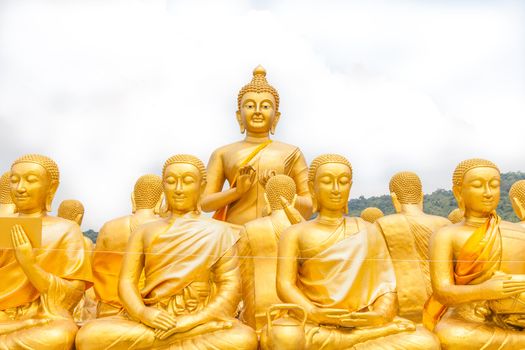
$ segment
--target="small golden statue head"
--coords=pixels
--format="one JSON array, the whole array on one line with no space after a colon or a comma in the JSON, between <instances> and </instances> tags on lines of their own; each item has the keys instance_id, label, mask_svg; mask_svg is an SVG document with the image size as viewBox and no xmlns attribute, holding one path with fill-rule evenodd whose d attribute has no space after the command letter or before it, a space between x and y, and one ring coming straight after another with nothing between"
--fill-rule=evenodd
<instances>
[{"instance_id":1,"label":"small golden statue head","mask_svg":"<svg viewBox=\"0 0 525 350\"><path fill-rule=\"evenodd\" d=\"M365 208L360 214L360 217L364 220L368 222L373 223L378 219L384 216L384 214L381 209L380 209L376 207L367 207L369 208Z\"/></svg>"},{"instance_id":2,"label":"small golden statue head","mask_svg":"<svg viewBox=\"0 0 525 350\"><path fill-rule=\"evenodd\" d=\"M11 172L6 172L1 176L0 181L0 204L13 204L13 201L11 196L10 173Z\"/></svg>"},{"instance_id":3,"label":"small golden statue head","mask_svg":"<svg viewBox=\"0 0 525 350\"><path fill-rule=\"evenodd\" d=\"M264 194L265 198L268 208L267 212L270 213L275 210L280 210L284 209L282 204L281 197L283 197L289 203L293 206L296 198L296 185L293 179L286 175L280 174L273 176L267 181Z\"/></svg>"},{"instance_id":4,"label":"small golden statue head","mask_svg":"<svg viewBox=\"0 0 525 350\"><path fill-rule=\"evenodd\" d=\"M163 198L162 178L157 175L151 174L147 174L140 177L136 182L131 196L132 206L132 211L134 214L137 210L146 209L154 209L157 214L160 210Z\"/></svg>"},{"instance_id":5,"label":"small golden statue head","mask_svg":"<svg viewBox=\"0 0 525 350\"><path fill-rule=\"evenodd\" d=\"M240 90L238 96L238 109L236 115L240 128L242 134L247 130L249 133L264 134L270 133L274 134L276 126L280 118L280 114L278 110L279 104L279 95L275 88L268 84L266 77L266 70L260 65L254 69L252 81Z\"/></svg>"},{"instance_id":6,"label":"small golden statue head","mask_svg":"<svg viewBox=\"0 0 525 350\"><path fill-rule=\"evenodd\" d=\"M80 226L82 222L84 215L85 210L83 205L80 201L72 199L68 199L70 200L65 200L60 203L58 210L58 217L59 217L76 222Z\"/></svg>"},{"instance_id":7,"label":"small golden statue head","mask_svg":"<svg viewBox=\"0 0 525 350\"><path fill-rule=\"evenodd\" d=\"M40 211L45 212L51 211L51 204L59 184L59 170L57 164L50 158L42 155L34 154L28 154L17 159L11 166L11 195L19 213L35 213Z\"/></svg>"},{"instance_id":8,"label":"small golden statue head","mask_svg":"<svg viewBox=\"0 0 525 350\"><path fill-rule=\"evenodd\" d=\"M525 221L525 180L519 180L512 185L509 191L509 196L511 200L512 206L515 213L521 221Z\"/></svg>"},{"instance_id":9,"label":"small golden statue head","mask_svg":"<svg viewBox=\"0 0 525 350\"><path fill-rule=\"evenodd\" d=\"M463 215L462 211L458 208L456 208L449 213L448 217L449 221L450 221L454 224L461 222L463 219Z\"/></svg>"},{"instance_id":10,"label":"small golden statue head","mask_svg":"<svg viewBox=\"0 0 525 350\"><path fill-rule=\"evenodd\" d=\"M203 162L193 155L181 154L170 157L165 163L163 169L163 188L169 210L174 213L181 215L193 211L200 212L200 199L206 185L206 169Z\"/></svg>"},{"instance_id":11,"label":"small golden statue head","mask_svg":"<svg viewBox=\"0 0 525 350\"><path fill-rule=\"evenodd\" d=\"M389 188L393 204L394 207L397 213L401 212L401 206L407 204L417 204L422 208L423 201L424 195L423 197L422 185L419 176L413 172L407 171L403 171L395 174L391 179L389 184Z\"/></svg>"},{"instance_id":12,"label":"small golden statue head","mask_svg":"<svg viewBox=\"0 0 525 350\"><path fill-rule=\"evenodd\" d=\"M463 212L466 217L471 216L482 218L486 217L496 209L498 205L500 197L500 172L497 166L492 162L487 160L475 158L463 161L458 164L453 174L453 192L458 204L459 209Z\"/></svg>"},{"instance_id":13,"label":"small golden statue head","mask_svg":"<svg viewBox=\"0 0 525 350\"><path fill-rule=\"evenodd\" d=\"M349 161L343 156L336 154L324 154L315 158L310 165L308 175L308 181L310 192L312 196L313 206L313 211L316 212L323 208L331 210L342 210L345 215L348 211L348 200L350 191L352 184L352 167Z\"/></svg>"}]
</instances>

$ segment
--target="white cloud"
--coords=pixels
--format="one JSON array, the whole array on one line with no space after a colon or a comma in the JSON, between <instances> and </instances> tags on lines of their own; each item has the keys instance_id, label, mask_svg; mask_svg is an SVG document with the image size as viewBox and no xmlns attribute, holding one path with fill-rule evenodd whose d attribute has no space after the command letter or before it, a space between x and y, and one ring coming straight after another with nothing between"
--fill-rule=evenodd
<instances>
[{"instance_id":1,"label":"white cloud","mask_svg":"<svg viewBox=\"0 0 525 350\"><path fill-rule=\"evenodd\" d=\"M244 1L93 1L73 2L9 0L0 7L0 120L3 134L0 161L6 169L15 157L28 151L49 154L60 163L63 179L55 207L62 198L78 198L86 204L85 228L98 229L104 221L129 212L129 194L136 178L146 172L159 172L163 162L170 154L190 152L206 160L215 147L240 139L234 117L237 90L250 80L251 71L259 62L267 68L269 81L280 91L282 118L276 138L300 146L309 160L323 151L346 154L355 167L354 196L386 193L387 180L395 170L413 169L423 177L426 191L449 186L452 168L459 160L473 156L485 156L499 163L503 170L524 170L520 154L525 145L522 135L525 111L525 37L522 3L510 1L495 3L454 2L426 3L407 1L338 2L286 1L260 3Z\"/></svg>"}]
</instances>

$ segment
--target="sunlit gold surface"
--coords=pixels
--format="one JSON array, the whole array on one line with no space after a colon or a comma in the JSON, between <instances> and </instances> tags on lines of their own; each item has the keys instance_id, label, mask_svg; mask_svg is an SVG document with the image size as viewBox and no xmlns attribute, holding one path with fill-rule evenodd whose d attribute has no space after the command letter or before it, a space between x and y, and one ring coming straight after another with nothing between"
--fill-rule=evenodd
<instances>
[{"instance_id":1,"label":"sunlit gold surface","mask_svg":"<svg viewBox=\"0 0 525 350\"><path fill-rule=\"evenodd\" d=\"M11 235L15 246L13 251L4 250L0 252L0 275L3 281L0 287L0 349L69 349L73 345L77 328L71 316L71 312L82 296L91 279L91 267L84 245L83 236L77 223L55 217L45 215L51 208L51 203L59 183L58 167L51 159L38 155L26 155L14 162L11 168L11 194L18 211L18 216L42 217L42 249L34 251L21 227L1 234Z\"/></svg>"},{"instance_id":2,"label":"sunlit gold surface","mask_svg":"<svg viewBox=\"0 0 525 350\"><path fill-rule=\"evenodd\" d=\"M242 321L259 331L266 324L268 307L273 304L281 303L276 293L276 280L277 250L280 237L282 232L291 225L282 207L281 197L292 203L296 195L296 187L294 181L286 175L277 175L269 179L266 188L266 197L270 215L247 223L239 241L239 253L241 261L243 303L244 307L241 317Z\"/></svg>"},{"instance_id":3,"label":"sunlit gold surface","mask_svg":"<svg viewBox=\"0 0 525 350\"><path fill-rule=\"evenodd\" d=\"M13 202L11 197L10 182L10 172L5 172L0 179L0 216L10 216L16 212L16 206Z\"/></svg>"},{"instance_id":4,"label":"sunlit gold surface","mask_svg":"<svg viewBox=\"0 0 525 350\"><path fill-rule=\"evenodd\" d=\"M399 316L407 318L415 322L421 322L422 312L424 304L432 293L432 289L430 281L428 249L430 238L433 232L450 223L446 218L425 214L423 210L423 194L421 181L415 173L406 171L395 174L390 181L390 188L392 200L397 213L380 218L376 222L377 229L383 235L393 262L397 284L397 294L399 306Z\"/></svg>"},{"instance_id":5,"label":"sunlit gold surface","mask_svg":"<svg viewBox=\"0 0 525 350\"><path fill-rule=\"evenodd\" d=\"M124 258L119 283L119 295L127 313L88 322L78 333L76 343L79 349L255 349L258 341L254 330L233 318L240 298L240 275L235 246L238 236L227 223L201 217L199 210L200 196L206 185L204 167L201 161L192 156L178 155L167 160L163 172L163 187L170 213L168 217L141 226L132 233ZM143 271L145 275L145 285L139 292L138 283Z\"/></svg>"},{"instance_id":6,"label":"sunlit gold surface","mask_svg":"<svg viewBox=\"0 0 525 350\"><path fill-rule=\"evenodd\" d=\"M98 235L93 257L93 272L95 293L98 301L97 312L97 317L102 317L115 315L122 311L122 305L118 293L118 279L125 249L132 231L136 228L145 223L159 219L155 212L160 205L162 198L162 180L158 175L148 174L140 177L136 182L131 196L132 202L133 214L111 220L103 225Z\"/></svg>"},{"instance_id":7,"label":"sunlit gold surface","mask_svg":"<svg viewBox=\"0 0 525 350\"><path fill-rule=\"evenodd\" d=\"M525 227L525 180L519 180L512 185L509 191L509 197L511 201L514 212L520 220L520 224Z\"/></svg>"},{"instance_id":8,"label":"sunlit gold surface","mask_svg":"<svg viewBox=\"0 0 525 350\"><path fill-rule=\"evenodd\" d=\"M456 208L449 213L448 217L449 221L450 221L454 224L458 223L463 220L463 215L462 211L458 208Z\"/></svg>"},{"instance_id":9,"label":"sunlit gold surface","mask_svg":"<svg viewBox=\"0 0 525 350\"><path fill-rule=\"evenodd\" d=\"M352 172L350 164L344 157L336 155L323 155L313 160L309 173L309 183L314 205L320 215L315 219L292 226L283 233L279 245L279 255L277 275L277 291L280 298L285 302L299 305L307 311L308 319L305 328L307 349L343 349L347 348L394 349L439 349L437 339L429 332L420 327L416 328L411 321L396 317L397 303L394 269L384 240L374 227L359 218L349 218L344 216L352 182Z\"/></svg>"},{"instance_id":10,"label":"sunlit gold surface","mask_svg":"<svg viewBox=\"0 0 525 350\"><path fill-rule=\"evenodd\" d=\"M376 220L384 216L384 214L381 210L381 209L374 207L367 207L369 208L365 208L360 214L360 217L364 220L370 223L375 223Z\"/></svg>"},{"instance_id":11,"label":"sunlit gold surface","mask_svg":"<svg viewBox=\"0 0 525 350\"><path fill-rule=\"evenodd\" d=\"M254 71L252 81L241 89L238 98L237 120L242 133L247 133L244 140L218 148L211 156L208 165L208 182L202 204L202 210L207 211L217 211L215 217L239 225L263 216L264 208L264 186L269 177L276 174L284 174L292 178L296 182L298 196L295 205L304 217L308 218L311 213L311 201L307 185L307 167L306 162L299 148L281 142L270 140L270 134L274 132L280 117L279 106L279 96L274 88L267 83L265 70L259 66ZM229 189L223 190L223 186L226 181L231 185Z\"/></svg>"},{"instance_id":12,"label":"sunlit gold surface","mask_svg":"<svg viewBox=\"0 0 525 350\"><path fill-rule=\"evenodd\" d=\"M460 163L453 175L453 191L459 207L465 214L465 220L457 224L444 227L436 232L432 240L430 249L431 259L431 275L434 294L425 306L424 323L438 335L444 349L523 349L525 343L524 322L525 316L523 308L519 308L519 295L525 292L523 252L525 248L525 230L519 225L501 221L495 212L500 198L500 174L498 168L491 162L480 159L472 159Z\"/></svg>"}]
</instances>

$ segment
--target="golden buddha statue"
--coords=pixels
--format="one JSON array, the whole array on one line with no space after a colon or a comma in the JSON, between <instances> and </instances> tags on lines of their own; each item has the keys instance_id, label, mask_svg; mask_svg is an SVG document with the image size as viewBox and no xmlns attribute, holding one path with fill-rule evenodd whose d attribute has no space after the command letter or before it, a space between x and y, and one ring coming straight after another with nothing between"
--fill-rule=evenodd
<instances>
[{"instance_id":1,"label":"golden buddha statue","mask_svg":"<svg viewBox=\"0 0 525 350\"><path fill-rule=\"evenodd\" d=\"M208 166L208 182L202 202L202 209L207 212L216 211L214 218L235 224L242 225L247 222L263 216L265 204L264 199L264 186L269 177L278 174L283 174L290 177L295 181L298 195L295 206L304 217L308 218L311 214L311 200L307 185L307 165L303 155L298 147L271 140L269 136L274 132L280 117L279 106L279 96L276 90L266 81L266 71L260 66L254 70L252 81L241 89L238 95L238 103L237 120L240 126L241 133L247 133L244 140L224 146L214 151L210 158ZM223 191L223 185L227 179L230 188Z\"/></svg>"},{"instance_id":2,"label":"golden buddha statue","mask_svg":"<svg viewBox=\"0 0 525 350\"><path fill-rule=\"evenodd\" d=\"M412 321L396 317L397 305L395 272L383 236L376 231L374 226L359 218L345 216L352 180L352 168L347 159L339 155L328 154L317 157L312 163L309 172L309 185L315 211L320 213L315 219L293 225L282 234L279 246L277 270L277 293L283 302L297 304L307 312L307 321L305 327L306 349L439 349L439 344L434 335L420 326L416 328Z\"/></svg>"},{"instance_id":3,"label":"golden buddha statue","mask_svg":"<svg viewBox=\"0 0 525 350\"><path fill-rule=\"evenodd\" d=\"M458 208L456 208L449 213L448 218L451 223L455 224L461 222L463 219L463 215L462 211Z\"/></svg>"},{"instance_id":4,"label":"golden buddha statue","mask_svg":"<svg viewBox=\"0 0 525 350\"><path fill-rule=\"evenodd\" d=\"M0 179L0 216L9 216L13 215L16 211L16 206L13 202L11 197L10 180L10 172L5 172Z\"/></svg>"},{"instance_id":5,"label":"golden buddha statue","mask_svg":"<svg viewBox=\"0 0 525 350\"><path fill-rule=\"evenodd\" d=\"M77 328L71 314L91 280L91 266L85 250L82 232L76 223L60 218L46 215L51 209L52 201L59 184L59 171L55 162L49 158L41 155L30 154L21 157L12 164L10 177L11 195L17 208L17 216L21 218L33 217L42 219L41 246L37 249L33 250L29 239L21 225L15 225L11 232L2 232L1 235L10 235L14 249L0 249L0 275L4 281L0 288L0 349L12 350L19 349L72 349Z\"/></svg>"},{"instance_id":6,"label":"golden buddha statue","mask_svg":"<svg viewBox=\"0 0 525 350\"><path fill-rule=\"evenodd\" d=\"M520 224L525 227L525 180L519 180L512 185L509 191L509 196L515 215L521 220Z\"/></svg>"},{"instance_id":7,"label":"golden buddha statue","mask_svg":"<svg viewBox=\"0 0 525 350\"><path fill-rule=\"evenodd\" d=\"M239 240L239 255L241 259L242 293L244 308L241 314L241 320L255 329L259 332L266 323L266 310L273 304L282 303L277 295L275 282L276 278L277 252L279 240L282 232L291 225L282 205L281 197L285 198L287 202L293 203L296 197L296 186L294 180L285 175L276 175L268 180L264 193L267 203L269 216L256 219L245 224L245 229Z\"/></svg>"},{"instance_id":8,"label":"golden buddha statue","mask_svg":"<svg viewBox=\"0 0 525 350\"><path fill-rule=\"evenodd\" d=\"M123 261L119 282L119 295L126 312L116 316L89 321L78 333L76 343L78 350L95 349L238 349L257 349L257 337L254 331L234 318L240 298L240 280L239 265L235 247L238 237L227 223L202 217L200 213L200 198L206 184L206 172L204 164L192 155L177 155L168 159L163 168L163 187L170 215L165 218L144 224L134 230L130 238ZM145 286L139 292L138 283L143 271L145 275Z\"/></svg>"},{"instance_id":9,"label":"golden buddha statue","mask_svg":"<svg viewBox=\"0 0 525 350\"><path fill-rule=\"evenodd\" d=\"M86 290L82 298L75 308L73 313L73 317L76 323L80 325L90 319L95 318L97 305L95 300L95 296L93 287ZM85 212L84 205L78 200L72 199L68 199L61 202L59 206L57 216L77 223L81 227ZM90 238L84 235L85 249L91 259L92 257L94 245Z\"/></svg>"},{"instance_id":10,"label":"golden buddha statue","mask_svg":"<svg viewBox=\"0 0 525 350\"><path fill-rule=\"evenodd\" d=\"M430 281L428 247L432 233L443 226L451 224L446 218L424 213L423 208L423 192L420 178L413 172L404 171L395 174L391 179L389 185L393 205L397 213L392 215L388 215L376 221L377 230L382 234L386 242L395 269L397 285L397 295L399 307L399 316L410 319L415 322L421 322L423 306L432 293L432 289Z\"/></svg>"},{"instance_id":11,"label":"golden buddha statue","mask_svg":"<svg viewBox=\"0 0 525 350\"><path fill-rule=\"evenodd\" d=\"M360 213L360 217L364 220L370 223L375 223L376 220L384 216L384 214L382 210L376 207L369 207L365 209Z\"/></svg>"},{"instance_id":12,"label":"golden buddha statue","mask_svg":"<svg viewBox=\"0 0 525 350\"><path fill-rule=\"evenodd\" d=\"M525 260L522 255L525 248L525 231L520 225L502 221L495 211L500 198L500 171L494 163L481 159L469 159L458 164L453 175L453 192L459 207L465 214L462 222L441 228L433 235L430 247L430 268L433 290L433 295L426 303L423 318L424 324L438 335L444 349L523 349L525 345L525 310L523 306L525 299Z\"/></svg>"},{"instance_id":13,"label":"golden buddha statue","mask_svg":"<svg viewBox=\"0 0 525 350\"><path fill-rule=\"evenodd\" d=\"M111 220L103 225L99 232L93 257L93 273L95 294L98 301L97 310L97 317L103 317L115 315L122 311L122 305L118 293L118 280L124 254L130 236L134 229L143 224L159 219L158 212L163 199L162 179L158 175L148 174L140 177L136 182L131 196L132 208L132 214Z\"/></svg>"}]
</instances>

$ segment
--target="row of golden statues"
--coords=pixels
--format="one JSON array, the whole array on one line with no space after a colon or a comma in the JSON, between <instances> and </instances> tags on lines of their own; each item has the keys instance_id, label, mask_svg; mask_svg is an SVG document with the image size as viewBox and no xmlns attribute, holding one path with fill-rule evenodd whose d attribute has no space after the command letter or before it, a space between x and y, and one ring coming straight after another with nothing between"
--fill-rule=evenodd
<instances>
[{"instance_id":1,"label":"row of golden statues","mask_svg":"<svg viewBox=\"0 0 525 350\"><path fill-rule=\"evenodd\" d=\"M335 154L320 155L308 166L299 148L270 139L280 117L278 92L267 82L265 69L256 67L252 81L239 91L237 119L245 139L214 151L207 166L193 155L178 154L165 161L161 175L142 175L137 181L132 194L133 213L104 223L94 246L79 230L85 208L75 199L62 202L55 217L48 214L59 183L59 171L55 162L46 156L31 154L16 159L0 185L0 235L6 239L0 239L0 349L342 349L525 349L525 225L501 221L496 212L500 194L500 172L494 163L479 158L460 162L453 173L452 188L459 207L448 219L423 213L423 189L419 177L410 171L394 174L389 185L396 214L384 216L377 208L368 209L359 217L348 217L347 205L352 184L352 166L345 157ZM517 215L525 220L525 180L512 186L510 195ZM213 219L202 212L215 212Z\"/></svg>"}]
</instances>

